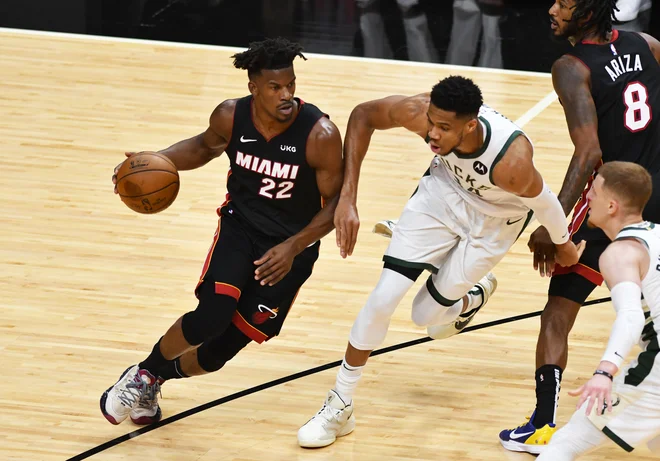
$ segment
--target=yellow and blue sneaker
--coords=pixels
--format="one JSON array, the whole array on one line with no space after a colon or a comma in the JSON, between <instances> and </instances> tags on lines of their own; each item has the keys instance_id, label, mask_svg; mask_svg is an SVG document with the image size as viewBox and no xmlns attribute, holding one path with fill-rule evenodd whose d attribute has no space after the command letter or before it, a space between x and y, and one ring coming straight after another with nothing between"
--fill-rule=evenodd
<instances>
[{"instance_id":1,"label":"yellow and blue sneaker","mask_svg":"<svg viewBox=\"0 0 660 461\"><path fill-rule=\"evenodd\" d=\"M550 441L557 429L556 425L552 423L547 424L541 428L536 428L532 423L535 414L533 414L526 423L514 429L503 430L498 436L503 447L510 451L523 452L527 452L533 454L540 454Z\"/></svg>"}]
</instances>

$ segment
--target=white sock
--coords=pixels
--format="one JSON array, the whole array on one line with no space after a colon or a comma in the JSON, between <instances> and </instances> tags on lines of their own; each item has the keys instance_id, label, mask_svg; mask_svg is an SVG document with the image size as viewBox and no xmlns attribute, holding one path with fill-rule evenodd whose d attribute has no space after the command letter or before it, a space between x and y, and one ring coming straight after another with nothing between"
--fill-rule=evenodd
<instances>
[{"instance_id":1,"label":"white sock","mask_svg":"<svg viewBox=\"0 0 660 461\"><path fill-rule=\"evenodd\" d=\"M354 393L363 370L364 366L355 367L348 364L344 358L337 374L335 387L334 389L347 406L352 402Z\"/></svg>"}]
</instances>

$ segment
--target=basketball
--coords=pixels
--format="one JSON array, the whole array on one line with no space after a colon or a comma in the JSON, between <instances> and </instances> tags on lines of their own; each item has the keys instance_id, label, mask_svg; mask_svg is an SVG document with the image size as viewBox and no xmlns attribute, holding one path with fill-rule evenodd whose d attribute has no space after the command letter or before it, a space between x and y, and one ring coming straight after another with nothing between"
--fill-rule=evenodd
<instances>
[{"instance_id":1,"label":"basketball","mask_svg":"<svg viewBox=\"0 0 660 461\"><path fill-rule=\"evenodd\" d=\"M178 172L173 162L163 155L151 152L144 152L133 155L125 160L117 172L116 184L118 193L122 201L133 211L144 214L153 214L164 210L172 204L177 196L180 185Z\"/></svg>"}]
</instances>

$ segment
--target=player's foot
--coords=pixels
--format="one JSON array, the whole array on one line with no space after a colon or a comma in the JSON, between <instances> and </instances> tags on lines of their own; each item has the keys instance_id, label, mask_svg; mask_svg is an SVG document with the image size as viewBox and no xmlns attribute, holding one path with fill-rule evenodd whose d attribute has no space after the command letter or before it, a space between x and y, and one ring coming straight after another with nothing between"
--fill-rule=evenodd
<instances>
[{"instance_id":1,"label":"player's foot","mask_svg":"<svg viewBox=\"0 0 660 461\"><path fill-rule=\"evenodd\" d=\"M444 339L455 335L459 333L470 324L479 310L485 306L489 299L495 291L497 287L497 279L493 273L489 273L481 279L469 293L477 295L481 294L483 298L481 304L462 314L452 323L445 325L431 325L427 327L427 332L430 337L434 339Z\"/></svg>"},{"instance_id":2,"label":"player's foot","mask_svg":"<svg viewBox=\"0 0 660 461\"><path fill-rule=\"evenodd\" d=\"M149 425L160 421L162 414L158 402L161 386L164 381L159 377L153 384L148 386L147 390L139 401L137 406L130 411L130 417L133 423L139 425Z\"/></svg>"},{"instance_id":3,"label":"player's foot","mask_svg":"<svg viewBox=\"0 0 660 461\"><path fill-rule=\"evenodd\" d=\"M107 420L113 424L119 424L127 418L131 410L137 407L140 400L146 393L150 384L156 381L148 371L139 369L138 365L133 365L125 370L116 383L105 391L100 400L100 407L103 414Z\"/></svg>"},{"instance_id":4,"label":"player's foot","mask_svg":"<svg viewBox=\"0 0 660 461\"><path fill-rule=\"evenodd\" d=\"M514 429L503 430L498 436L503 447L510 451L523 452L527 452L533 454L540 454L550 441L552 437L557 430L556 425L551 423L547 424L541 428L537 428L531 423L534 417L534 413L531 418L524 424Z\"/></svg>"},{"instance_id":5,"label":"player's foot","mask_svg":"<svg viewBox=\"0 0 660 461\"><path fill-rule=\"evenodd\" d=\"M333 389L328 392L327 398L321 410L304 425L298 430L298 442L301 447L308 448L315 448L327 446L335 442L336 438L350 434L355 429L355 418L353 414L353 407L352 403L346 405L345 403Z\"/></svg>"},{"instance_id":6,"label":"player's foot","mask_svg":"<svg viewBox=\"0 0 660 461\"><path fill-rule=\"evenodd\" d=\"M383 220L374 225L372 232L379 235L389 238L391 239L394 228L399 220Z\"/></svg>"}]
</instances>

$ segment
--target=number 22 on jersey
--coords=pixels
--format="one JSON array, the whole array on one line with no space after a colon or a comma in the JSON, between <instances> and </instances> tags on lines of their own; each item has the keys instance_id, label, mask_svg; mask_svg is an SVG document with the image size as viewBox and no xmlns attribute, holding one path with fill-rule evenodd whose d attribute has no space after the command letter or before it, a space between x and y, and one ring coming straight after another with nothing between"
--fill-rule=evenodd
<instances>
[{"instance_id":1,"label":"number 22 on jersey","mask_svg":"<svg viewBox=\"0 0 660 461\"><path fill-rule=\"evenodd\" d=\"M291 197L291 193L289 191L293 188L294 184L292 181L284 181L279 183L274 180L270 178L263 178L262 182L263 186L259 189L259 194L265 197L272 199L286 199ZM273 194L273 189L277 189L277 193Z\"/></svg>"}]
</instances>

